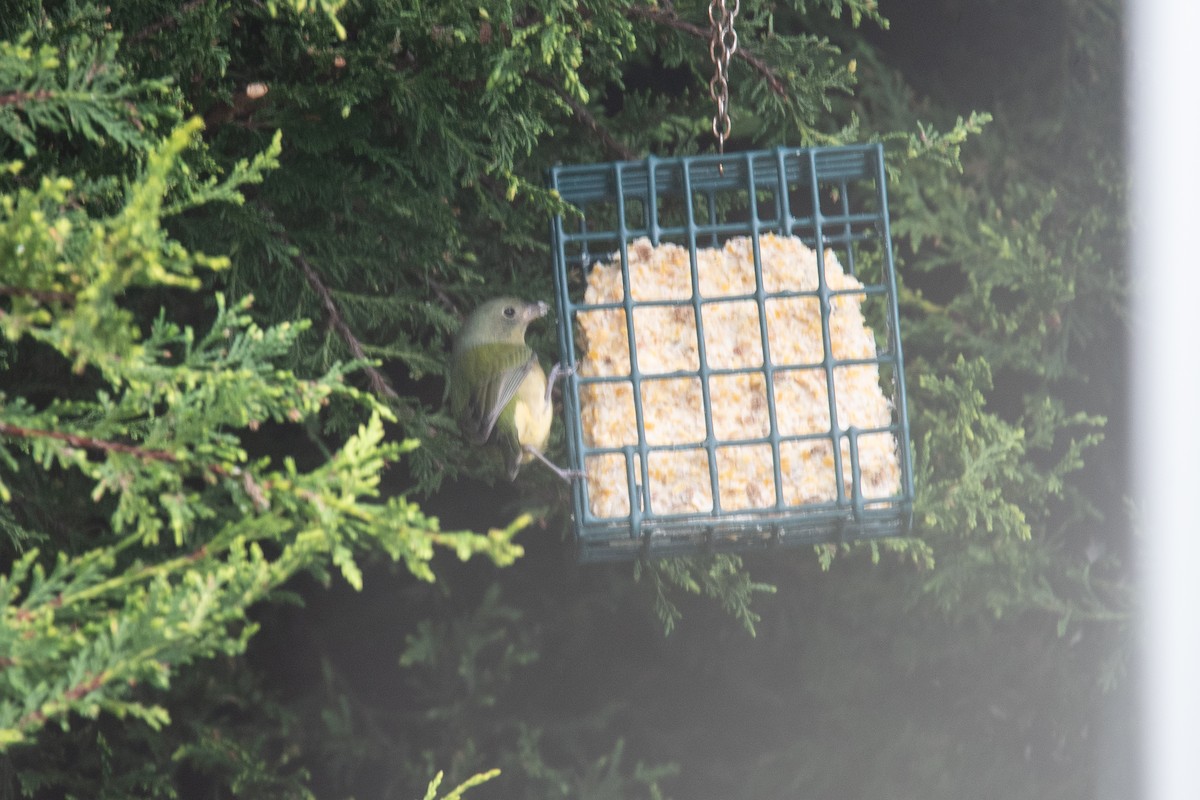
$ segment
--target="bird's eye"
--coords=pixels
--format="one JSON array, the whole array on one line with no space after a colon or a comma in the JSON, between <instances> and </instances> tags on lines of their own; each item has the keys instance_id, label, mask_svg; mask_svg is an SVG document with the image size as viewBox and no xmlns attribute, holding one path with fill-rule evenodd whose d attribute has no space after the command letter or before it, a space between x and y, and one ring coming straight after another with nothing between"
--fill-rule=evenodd
<instances>
[{"instance_id":1,"label":"bird's eye","mask_svg":"<svg viewBox=\"0 0 1200 800\"><path fill-rule=\"evenodd\" d=\"M509 306L504 308L503 313L505 317L511 319L515 317L516 311L514 307Z\"/></svg>"}]
</instances>

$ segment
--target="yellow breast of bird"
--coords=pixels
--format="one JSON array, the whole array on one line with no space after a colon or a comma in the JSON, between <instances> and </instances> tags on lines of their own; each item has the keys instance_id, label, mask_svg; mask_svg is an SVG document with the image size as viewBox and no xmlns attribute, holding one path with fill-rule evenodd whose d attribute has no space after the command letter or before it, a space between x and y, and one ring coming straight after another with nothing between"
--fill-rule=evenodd
<instances>
[{"instance_id":1,"label":"yellow breast of bird","mask_svg":"<svg viewBox=\"0 0 1200 800\"><path fill-rule=\"evenodd\" d=\"M523 445L531 446L539 450L543 450L549 437L553 417L551 404L546 397L546 377L541 365L535 362L518 389L515 397L514 422L518 440ZM523 461L529 461L532 457L525 453Z\"/></svg>"}]
</instances>

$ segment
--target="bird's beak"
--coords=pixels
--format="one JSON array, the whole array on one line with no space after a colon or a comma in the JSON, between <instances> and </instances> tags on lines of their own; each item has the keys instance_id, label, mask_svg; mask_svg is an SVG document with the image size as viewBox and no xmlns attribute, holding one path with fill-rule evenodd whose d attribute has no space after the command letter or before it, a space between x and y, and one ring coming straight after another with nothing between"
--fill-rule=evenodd
<instances>
[{"instance_id":1,"label":"bird's beak","mask_svg":"<svg viewBox=\"0 0 1200 800\"><path fill-rule=\"evenodd\" d=\"M528 305L527 307L527 311L530 321L544 317L549 311L549 305L544 301L539 301Z\"/></svg>"}]
</instances>

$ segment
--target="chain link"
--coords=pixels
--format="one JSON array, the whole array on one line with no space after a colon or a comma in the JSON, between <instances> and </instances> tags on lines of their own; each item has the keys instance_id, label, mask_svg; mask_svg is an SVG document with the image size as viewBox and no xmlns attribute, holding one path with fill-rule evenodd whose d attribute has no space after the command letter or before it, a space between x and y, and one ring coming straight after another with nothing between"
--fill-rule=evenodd
<instances>
[{"instance_id":1,"label":"chain link","mask_svg":"<svg viewBox=\"0 0 1200 800\"><path fill-rule=\"evenodd\" d=\"M727 5L726 0L710 0L709 15L711 26L710 55L714 65L714 74L710 82L710 95L716 105L716 111L712 123L712 130L717 140L719 153L723 154L725 140L729 137L731 130L731 121L729 113L728 73L730 60L739 45L734 23L739 10L740 0L733 0L731 7Z\"/></svg>"}]
</instances>

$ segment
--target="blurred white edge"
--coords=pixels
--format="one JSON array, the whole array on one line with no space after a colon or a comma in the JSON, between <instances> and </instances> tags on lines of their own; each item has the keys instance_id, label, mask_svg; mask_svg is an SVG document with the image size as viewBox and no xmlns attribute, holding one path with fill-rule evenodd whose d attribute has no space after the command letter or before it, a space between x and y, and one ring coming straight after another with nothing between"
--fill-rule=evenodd
<instances>
[{"instance_id":1,"label":"blurred white edge","mask_svg":"<svg viewBox=\"0 0 1200 800\"><path fill-rule=\"evenodd\" d=\"M1145 800L1197 800L1200 796L1200 507L1200 400L1196 394L1200 379L1200 155L1200 0L1126 0L1129 160L1132 233L1130 243L1132 321L1131 366L1134 521L1140 601L1137 674L1140 705L1140 783Z\"/></svg>"}]
</instances>

